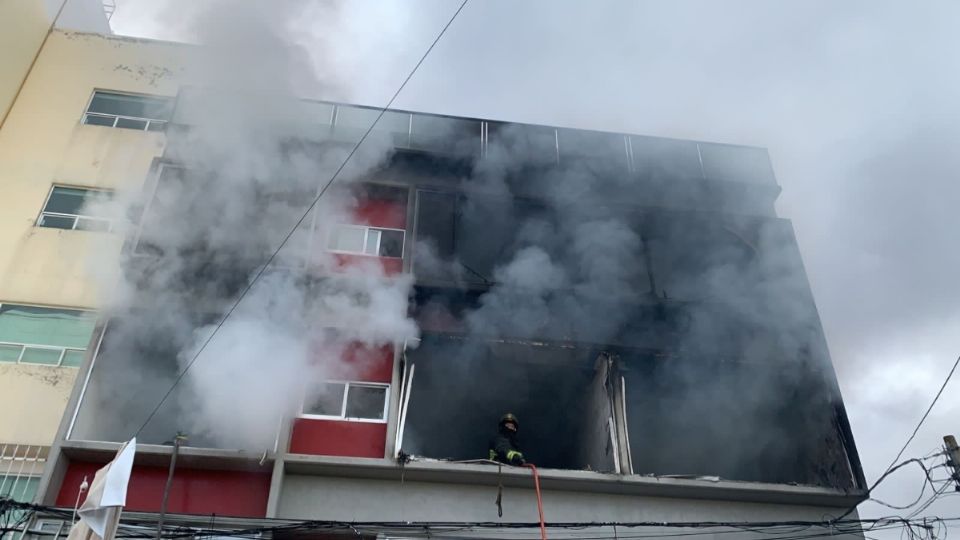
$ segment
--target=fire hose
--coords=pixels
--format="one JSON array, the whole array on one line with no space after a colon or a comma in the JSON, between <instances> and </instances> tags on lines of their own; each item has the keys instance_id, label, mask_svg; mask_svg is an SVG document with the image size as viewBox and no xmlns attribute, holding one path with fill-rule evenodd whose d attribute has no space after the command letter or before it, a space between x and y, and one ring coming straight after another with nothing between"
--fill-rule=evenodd
<instances>
[{"instance_id":1,"label":"fire hose","mask_svg":"<svg viewBox=\"0 0 960 540\"><path fill-rule=\"evenodd\" d=\"M540 529L541 535L541 540L547 540L547 538L543 508L539 473L535 465L531 463L527 463L523 466L531 469L534 480L538 508Z\"/></svg>"}]
</instances>

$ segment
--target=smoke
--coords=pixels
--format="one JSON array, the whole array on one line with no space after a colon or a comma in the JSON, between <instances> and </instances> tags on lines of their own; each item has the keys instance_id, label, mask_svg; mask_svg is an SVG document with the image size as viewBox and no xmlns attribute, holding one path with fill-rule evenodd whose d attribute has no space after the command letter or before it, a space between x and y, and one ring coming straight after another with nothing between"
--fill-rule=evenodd
<instances>
[{"instance_id":1,"label":"smoke","mask_svg":"<svg viewBox=\"0 0 960 540\"><path fill-rule=\"evenodd\" d=\"M201 46L191 51L173 125L168 129L164 168L142 191L118 195L106 211L115 215L142 212L137 224L125 231L131 239L121 261L123 276L109 290L107 315L117 322L109 327L79 423L87 438L102 440L129 437L171 386L174 391L140 437L147 442L169 441L178 430L188 433L191 445L251 449L272 449L281 420L297 414L304 395L332 374L347 378L363 365L344 366L343 352L353 342L375 347L417 337L417 326L406 316L411 277L388 278L379 263L344 266L326 250L327 238L337 223L350 223L358 202L348 185L388 156L387 148L373 139L360 148L303 222L298 222L347 157L351 146L330 142L317 126L319 106L301 99L344 92L348 85L322 59L323 42L310 38L310 54L300 40L308 29L339 24L335 3L224 1L211 3L192 23ZM96 421L95 408L116 408L121 397L136 402L125 411L111 411L112 427ZM261 275L261 268L286 239L284 246ZM223 324L219 323L242 294L243 298Z\"/></svg>"},{"instance_id":2,"label":"smoke","mask_svg":"<svg viewBox=\"0 0 960 540\"><path fill-rule=\"evenodd\" d=\"M782 191L777 203L781 214L793 220L830 343L869 479L877 478L911 430L952 361L957 347L958 264L952 213L958 199L955 153L958 80L951 56L956 49L956 3L939 1L924 4L742 1L721 4L696 0L656 4L489 1L475 4L425 64L403 97L401 107L467 116L769 146ZM339 51L344 55L361 50L348 64L377 67L363 72L378 82L399 78L400 64L382 52L407 47L416 50L418 30L439 25L447 14L429 2L404 3L389 16L357 3L351 20L361 29ZM906 455L922 456L948 431L957 407L946 393ZM922 479L908 474L880 485L880 498L913 489ZM384 84L366 84L356 93L363 102L385 97ZM483 281L457 263L445 274L473 284ZM417 270L424 271L423 242L417 242Z\"/></svg>"}]
</instances>

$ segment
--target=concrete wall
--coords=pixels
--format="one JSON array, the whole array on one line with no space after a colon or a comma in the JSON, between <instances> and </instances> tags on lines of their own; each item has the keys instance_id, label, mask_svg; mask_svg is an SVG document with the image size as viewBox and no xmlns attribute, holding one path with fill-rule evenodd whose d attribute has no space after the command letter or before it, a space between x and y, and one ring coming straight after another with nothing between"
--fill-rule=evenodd
<instances>
[{"instance_id":1,"label":"concrete wall","mask_svg":"<svg viewBox=\"0 0 960 540\"><path fill-rule=\"evenodd\" d=\"M62 5L63 9L57 22L57 28L107 34L112 33L103 6L102 0L70 0L64 4L64 0L45 0L49 20L53 20Z\"/></svg>"},{"instance_id":2,"label":"concrete wall","mask_svg":"<svg viewBox=\"0 0 960 540\"><path fill-rule=\"evenodd\" d=\"M0 76L0 120L6 115L14 99L15 95L29 68L43 40L49 25L43 0L1 0L0 5Z\"/></svg>"},{"instance_id":3,"label":"concrete wall","mask_svg":"<svg viewBox=\"0 0 960 540\"><path fill-rule=\"evenodd\" d=\"M91 258L115 258L123 241L118 235L35 227L35 223L53 184L116 189L138 189L148 174L153 159L163 152L164 134L80 124L83 112L95 88L174 96L182 46L59 31L52 32L0 133L0 274L0 301L62 307L96 309L101 302L97 283L110 284L109 277L93 275ZM78 369L23 365L1 365L0 380L0 443L51 444ZM3 0L3 10L15 4L25 11L20 15L42 16L42 4L39 14L24 9L28 3L21 0ZM7 78L0 71L0 91L5 91ZM33 35L23 31L18 39L25 43ZM0 12L0 21L7 21L9 12ZM10 38L1 30L0 41Z\"/></svg>"},{"instance_id":4,"label":"concrete wall","mask_svg":"<svg viewBox=\"0 0 960 540\"><path fill-rule=\"evenodd\" d=\"M77 376L78 370L74 368L57 368L48 366L0 364L0 410L4 411L0 416L0 444L8 443L47 446L53 441L65 405Z\"/></svg>"},{"instance_id":5,"label":"concrete wall","mask_svg":"<svg viewBox=\"0 0 960 540\"><path fill-rule=\"evenodd\" d=\"M472 485L393 480L345 478L288 474L284 479L277 514L278 518L353 521L403 521L536 522L538 518L535 492L532 488L503 487L503 518L498 517L496 503L497 485ZM552 490L545 490L542 495L545 518L547 522L627 522L652 521L656 522L822 520L824 516L842 513L843 509L808 506L724 501L705 499L675 498ZM669 531L644 529L644 533L663 533ZM736 538L747 538L747 533L731 535Z\"/></svg>"}]
</instances>

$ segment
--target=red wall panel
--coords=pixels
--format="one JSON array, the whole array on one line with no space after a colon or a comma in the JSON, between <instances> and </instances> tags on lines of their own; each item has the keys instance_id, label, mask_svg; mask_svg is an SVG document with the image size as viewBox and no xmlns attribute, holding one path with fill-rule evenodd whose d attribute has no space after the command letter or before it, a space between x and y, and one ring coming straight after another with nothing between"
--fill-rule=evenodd
<instances>
[{"instance_id":1,"label":"red wall panel","mask_svg":"<svg viewBox=\"0 0 960 540\"><path fill-rule=\"evenodd\" d=\"M271 477L270 473L198 469L188 469L178 468L175 473L169 497L168 511L174 513L247 517L265 517ZM168 471L168 467L155 467L135 466L132 471L128 492L126 510L159 512ZM58 493L56 505L66 507L73 507L84 476L91 482L96 472L103 464L72 461L69 465Z\"/></svg>"},{"instance_id":2,"label":"red wall panel","mask_svg":"<svg viewBox=\"0 0 960 540\"><path fill-rule=\"evenodd\" d=\"M402 201L383 199L374 199L360 199L354 212L355 220L355 224L406 230L406 206Z\"/></svg>"},{"instance_id":3,"label":"red wall panel","mask_svg":"<svg viewBox=\"0 0 960 540\"><path fill-rule=\"evenodd\" d=\"M348 268L361 268L366 265L376 265L380 267L384 275L390 276L400 274L402 271L403 260L399 258L378 257L369 255L359 255L339 253L334 253L335 269L340 270Z\"/></svg>"},{"instance_id":4,"label":"red wall panel","mask_svg":"<svg viewBox=\"0 0 960 540\"><path fill-rule=\"evenodd\" d=\"M371 348L358 343L348 345L342 356L342 361L326 366L328 379L367 382L391 383L393 371L393 345L387 345L380 347Z\"/></svg>"},{"instance_id":5,"label":"red wall panel","mask_svg":"<svg viewBox=\"0 0 960 540\"><path fill-rule=\"evenodd\" d=\"M387 427L387 423L357 422L299 418L293 424L289 452L294 453L318 455L380 458L384 458Z\"/></svg>"}]
</instances>

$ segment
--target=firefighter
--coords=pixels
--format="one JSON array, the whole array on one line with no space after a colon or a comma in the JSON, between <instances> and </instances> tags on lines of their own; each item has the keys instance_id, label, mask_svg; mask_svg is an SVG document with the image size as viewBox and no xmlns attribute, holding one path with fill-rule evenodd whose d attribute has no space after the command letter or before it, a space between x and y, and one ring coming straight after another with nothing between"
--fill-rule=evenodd
<instances>
[{"instance_id":1,"label":"firefighter","mask_svg":"<svg viewBox=\"0 0 960 540\"><path fill-rule=\"evenodd\" d=\"M511 413L507 413L502 416L499 423L497 435L491 439L489 447L489 459L503 463L513 465L520 466L526 463L523 453L519 449L517 442L517 436L519 425L517 418Z\"/></svg>"}]
</instances>

